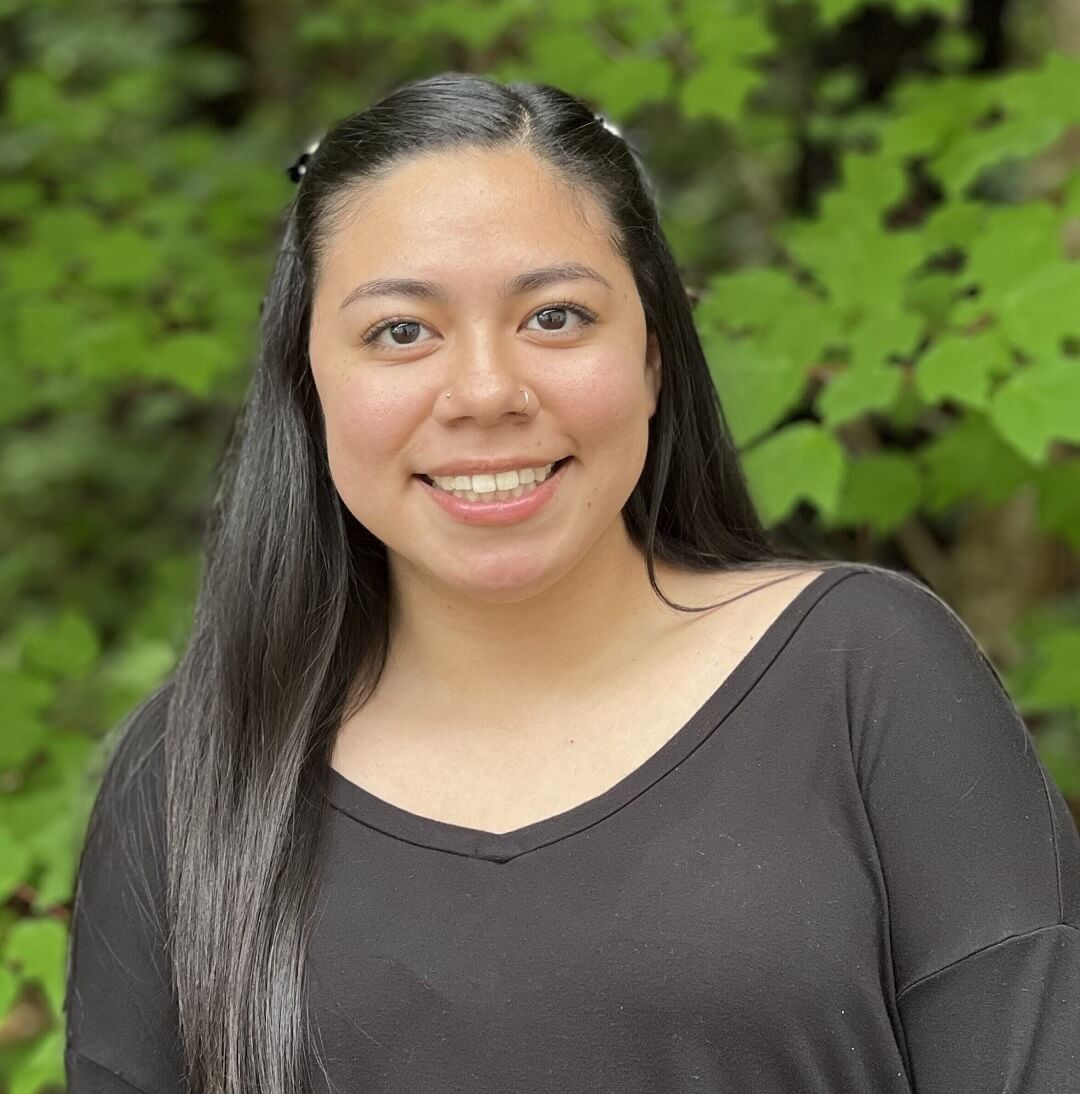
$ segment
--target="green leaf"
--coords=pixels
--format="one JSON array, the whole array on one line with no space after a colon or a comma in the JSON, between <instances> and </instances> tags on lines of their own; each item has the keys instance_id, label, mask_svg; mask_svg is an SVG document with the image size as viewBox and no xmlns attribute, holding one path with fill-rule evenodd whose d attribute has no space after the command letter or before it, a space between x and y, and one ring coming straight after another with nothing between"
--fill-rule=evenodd
<instances>
[{"instance_id":1,"label":"green leaf","mask_svg":"<svg viewBox=\"0 0 1080 1094\"><path fill-rule=\"evenodd\" d=\"M0 966L0 1022L7 1016L20 995L21 984L6 967Z\"/></svg>"},{"instance_id":2,"label":"green leaf","mask_svg":"<svg viewBox=\"0 0 1080 1094\"><path fill-rule=\"evenodd\" d=\"M959 502L980 501L988 505L998 505L1012 496L1017 489L1033 477L1033 469L995 433L984 416L972 411L953 424L951 428L920 449L918 455L926 486L926 506L933 512L943 512Z\"/></svg>"},{"instance_id":3,"label":"green leaf","mask_svg":"<svg viewBox=\"0 0 1080 1094\"><path fill-rule=\"evenodd\" d=\"M930 405L951 399L984 410L989 406L992 381L995 376L1008 375L1013 367L1009 350L995 330L985 330L973 336L949 335L936 342L917 362L914 372L914 381L921 398Z\"/></svg>"},{"instance_id":4,"label":"green leaf","mask_svg":"<svg viewBox=\"0 0 1080 1094\"><path fill-rule=\"evenodd\" d=\"M22 637L24 661L29 668L57 677L79 677L84 675L96 661L100 648L95 630L87 619L72 609L68 609L50 619L29 621L24 625Z\"/></svg>"},{"instance_id":5,"label":"green leaf","mask_svg":"<svg viewBox=\"0 0 1080 1094\"><path fill-rule=\"evenodd\" d=\"M670 98L673 92L673 73L670 64L661 58L630 55L608 62L595 76L591 84L592 93L604 106L604 112L617 127L618 119L631 116L647 103L662 102Z\"/></svg>"},{"instance_id":6,"label":"green leaf","mask_svg":"<svg viewBox=\"0 0 1080 1094\"><path fill-rule=\"evenodd\" d=\"M904 307L921 318L927 334L935 335L948 325L954 308L961 298L959 281L953 273L920 273L905 285L901 301Z\"/></svg>"},{"instance_id":7,"label":"green leaf","mask_svg":"<svg viewBox=\"0 0 1080 1094\"><path fill-rule=\"evenodd\" d=\"M923 232L926 238L934 242L942 250L954 248L967 249L984 231L986 220L990 214L985 203L957 199L944 202L931 212L924 223Z\"/></svg>"},{"instance_id":8,"label":"green leaf","mask_svg":"<svg viewBox=\"0 0 1080 1094\"><path fill-rule=\"evenodd\" d=\"M897 11L902 15L917 16L930 11L951 19L957 19L965 13L966 7L965 0L894 0Z\"/></svg>"},{"instance_id":9,"label":"green leaf","mask_svg":"<svg viewBox=\"0 0 1080 1094\"><path fill-rule=\"evenodd\" d=\"M981 46L981 40L967 30L947 29L939 33L930 44L930 55L937 64L947 70L960 71L970 68L977 62Z\"/></svg>"},{"instance_id":10,"label":"green leaf","mask_svg":"<svg viewBox=\"0 0 1080 1094\"><path fill-rule=\"evenodd\" d=\"M1064 192L1063 211L1067 217L1072 218L1080 216L1080 169L1075 169L1069 177Z\"/></svg>"},{"instance_id":11,"label":"green leaf","mask_svg":"<svg viewBox=\"0 0 1080 1094\"><path fill-rule=\"evenodd\" d=\"M10 715L0 735L0 772L20 768L45 745L47 738L46 726L34 715L23 713L19 715Z\"/></svg>"},{"instance_id":12,"label":"green leaf","mask_svg":"<svg viewBox=\"0 0 1080 1094\"><path fill-rule=\"evenodd\" d=\"M703 56L723 57L729 59L751 59L770 52L777 46L777 40L769 25L767 14L756 3L737 0L681 0L679 11L682 23L688 29L693 46Z\"/></svg>"},{"instance_id":13,"label":"green leaf","mask_svg":"<svg viewBox=\"0 0 1080 1094\"><path fill-rule=\"evenodd\" d=\"M41 188L36 181L25 179L5 179L0 184L0 206L8 217L24 219L38 212L43 200Z\"/></svg>"},{"instance_id":14,"label":"green leaf","mask_svg":"<svg viewBox=\"0 0 1080 1094\"><path fill-rule=\"evenodd\" d=\"M713 118L736 120L741 114L749 92L762 83L763 75L755 66L754 59L773 50L777 43L763 12L725 0L684 0L680 12L692 49L701 64L684 80L678 102L686 119Z\"/></svg>"},{"instance_id":15,"label":"green leaf","mask_svg":"<svg viewBox=\"0 0 1080 1094\"><path fill-rule=\"evenodd\" d=\"M987 169L1005 160L1029 158L1044 149L1060 137L1067 127L1067 122L1053 117L1039 117L1004 120L991 127L970 132L932 160L928 166L930 173L946 184L952 192L958 193L966 189Z\"/></svg>"},{"instance_id":16,"label":"green leaf","mask_svg":"<svg viewBox=\"0 0 1080 1094\"><path fill-rule=\"evenodd\" d=\"M1080 121L1080 60L1059 49L1048 50L1040 66L1009 69L992 80L989 85L994 101L1012 117L1031 119L1040 118L1056 119L1068 123Z\"/></svg>"},{"instance_id":17,"label":"green leaf","mask_svg":"<svg viewBox=\"0 0 1080 1094\"><path fill-rule=\"evenodd\" d=\"M862 85L862 75L858 69L851 67L830 68L818 75L817 98L820 104L835 109L844 107L857 101Z\"/></svg>"},{"instance_id":18,"label":"green leaf","mask_svg":"<svg viewBox=\"0 0 1080 1094\"><path fill-rule=\"evenodd\" d=\"M0 668L0 706L9 722L36 719L47 707L51 703L53 696L53 687L50 682L29 672Z\"/></svg>"},{"instance_id":19,"label":"green leaf","mask_svg":"<svg viewBox=\"0 0 1080 1094\"><path fill-rule=\"evenodd\" d=\"M1039 525L1045 532L1062 536L1076 551L1080 552L1080 460L1064 461L1039 468L1037 493Z\"/></svg>"},{"instance_id":20,"label":"green leaf","mask_svg":"<svg viewBox=\"0 0 1080 1094\"><path fill-rule=\"evenodd\" d=\"M0 824L0 901L6 901L18 886L27 880L30 864L30 856L24 844L17 840L7 828ZM4 1008L0 1007L0 1015Z\"/></svg>"},{"instance_id":21,"label":"green leaf","mask_svg":"<svg viewBox=\"0 0 1080 1094\"><path fill-rule=\"evenodd\" d=\"M129 309L85 324L77 348L77 366L81 376L100 381L117 380L130 375L137 375L149 367L147 361L151 351L150 346L152 317L146 313Z\"/></svg>"},{"instance_id":22,"label":"green leaf","mask_svg":"<svg viewBox=\"0 0 1080 1094\"><path fill-rule=\"evenodd\" d=\"M14 126L28 126L50 122L64 110L65 102L55 82L43 73L25 70L15 72L10 78L7 90L7 121Z\"/></svg>"},{"instance_id":23,"label":"green leaf","mask_svg":"<svg viewBox=\"0 0 1080 1094\"><path fill-rule=\"evenodd\" d=\"M736 120L742 112L747 95L761 80L760 74L745 68L732 66L726 58L710 58L684 80L679 97L679 106L686 119L692 121L704 118L716 118L731 121Z\"/></svg>"},{"instance_id":24,"label":"green leaf","mask_svg":"<svg viewBox=\"0 0 1080 1094\"><path fill-rule=\"evenodd\" d=\"M788 274L769 267L754 267L734 273L727 273L711 277L706 284L704 297L697 306L696 317L700 322L711 323L729 330L738 330L748 326L757 326L773 323L786 309L795 308L801 311L822 309L822 301L797 284Z\"/></svg>"},{"instance_id":25,"label":"green leaf","mask_svg":"<svg viewBox=\"0 0 1080 1094\"><path fill-rule=\"evenodd\" d=\"M17 360L14 364L26 370L37 369L65 372L74 365L76 358L76 342L80 329L77 315L70 304L42 298L31 298L16 311L14 319L14 337Z\"/></svg>"},{"instance_id":26,"label":"green leaf","mask_svg":"<svg viewBox=\"0 0 1080 1094\"><path fill-rule=\"evenodd\" d=\"M34 980L40 984L51 1004L55 1015L61 1015L65 984L67 930L59 920L51 917L21 919L12 926L5 940L3 957L6 964L14 967L23 980Z\"/></svg>"},{"instance_id":27,"label":"green leaf","mask_svg":"<svg viewBox=\"0 0 1080 1094\"><path fill-rule=\"evenodd\" d=\"M36 878L35 885L34 909L41 914L71 898L75 879L77 843L73 838L72 825L72 812L70 808L66 811L55 814L46 825L37 828L27 842L28 850L36 861L43 865Z\"/></svg>"},{"instance_id":28,"label":"green leaf","mask_svg":"<svg viewBox=\"0 0 1080 1094\"><path fill-rule=\"evenodd\" d=\"M149 351L150 360L147 365L148 374L172 381L182 388L196 395L206 395L218 380L230 371L236 363L230 350L220 339L209 333L199 332L183 332L170 338Z\"/></svg>"},{"instance_id":29,"label":"green leaf","mask_svg":"<svg viewBox=\"0 0 1080 1094\"><path fill-rule=\"evenodd\" d=\"M54 1087L61 1090L65 1089L66 1081L64 1066L65 1031L61 1028L43 1034L30 1053L14 1066L9 1085L9 1094L39 1094L43 1087Z\"/></svg>"},{"instance_id":30,"label":"green leaf","mask_svg":"<svg viewBox=\"0 0 1080 1094\"><path fill-rule=\"evenodd\" d=\"M827 220L864 221L875 224L879 222L882 212L896 204L906 193L908 186L901 161L884 155L850 151L842 160L843 184L826 193L821 204L821 217Z\"/></svg>"},{"instance_id":31,"label":"green leaf","mask_svg":"<svg viewBox=\"0 0 1080 1094\"><path fill-rule=\"evenodd\" d=\"M575 86L581 88L581 93L593 98L588 81L593 74L601 73L610 59L595 43L587 30L557 27L546 29L541 25L533 29L527 38L528 64L534 78L560 86Z\"/></svg>"},{"instance_id":32,"label":"green leaf","mask_svg":"<svg viewBox=\"0 0 1080 1094\"><path fill-rule=\"evenodd\" d=\"M718 392L734 444L741 449L777 423L799 399L804 382L803 369L799 362L787 355L773 352L748 339L733 341L726 338L705 336L705 346L711 374Z\"/></svg>"},{"instance_id":33,"label":"green leaf","mask_svg":"<svg viewBox=\"0 0 1080 1094\"><path fill-rule=\"evenodd\" d=\"M151 284L163 269L163 258L159 244L131 228L116 227L103 234L86 266L85 283L92 288L103 290L121 290L142 288Z\"/></svg>"},{"instance_id":34,"label":"green leaf","mask_svg":"<svg viewBox=\"0 0 1080 1094\"><path fill-rule=\"evenodd\" d=\"M48 293L63 285L66 273L64 264L57 261L56 256L45 248L33 245L25 247L12 247L2 259L3 279L10 285L16 288L21 297L28 298L36 294Z\"/></svg>"},{"instance_id":35,"label":"green leaf","mask_svg":"<svg viewBox=\"0 0 1080 1094\"><path fill-rule=\"evenodd\" d=\"M895 159L934 154L968 131L969 127L984 115L992 100L985 82L960 76L910 81L901 85L893 95L893 119L881 129L879 149L883 155Z\"/></svg>"},{"instance_id":36,"label":"green leaf","mask_svg":"<svg viewBox=\"0 0 1080 1094\"><path fill-rule=\"evenodd\" d=\"M743 460L753 499L766 524L773 525L784 519L802 498L816 505L826 518L833 519L837 510L845 463L845 453L834 436L816 423L798 421L765 438L744 454Z\"/></svg>"},{"instance_id":37,"label":"green leaf","mask_svg":"<svg viewBox=\"0 0 1080 1094\"><path fill-rule=\"evenodd\" d=\"M816 0L820 21L827 26L835 26L863 8L871 0Z\"/></svg>"},{"instance_id":38,"label":"green leaf","mask_svg":"<svg viewBox=\"0 0 1080 1094\"><path fill-rule=\"evenodd\" d=\"M1020 368L994 395L990 409L990 420L1003 438L1031 463L1040 464L1046 461L1049 443L1058 440L1080 445L1080 415L1076 412L1080 404L1080 359L1059 357Z\"/></svg>"},{"instance_id":39,"label":"green leaf","mask_svg":"<svg viewBox=\"0 0 1080 1094\"><path fill-rule=\"evenodd\" d=\"M481 2L474 0L427 0L423 4L413 7L409 12L410 32L436 40L443 39L462 42L473 50L486 50L491 48L500 35L520 22L523 14L522 5L512 0L488 0ZM358 45L364 41L364 35L353 31ZM530 28L530 37L543 24L535 23Z\"/></svg>"},{"instance_id":40,"label":"green leaf","mask_svg":"<svg viewBox=\"0 0 1080 1094\"><path fill-rule=\"evenodd\" d=\"M875 367L895 356L909 358L913 353L922 331L922 322L918 317L910 313L894 310L889 301L877 309L863 314L858 324L848 332L846 340L850 348L853 367Z\"/></svg>"},{"instance_id":41,"label":"green leaf","mask_svg":"<svg viewBox=\"0 0 1080 1094\"><path fill-rule=\"evenodd\" d=\"M349 36L349 29L344 12L338 9L331 9L316 11L311 10L299 13L293 26L295 41L304 45L317 47L332 46ZM422 19L423 15L422 10L416 14Z\"/></svg>"},{"instance_id":42,"label":"green leaf","mask_svg":"<svg viewBox=\"0 0 1080 1094\"><path fill-rule=\"evenodd\" d=\"M879 309L882 301L900 300L909 276L925 257L925 242L918 232L888 232L880 228L856 223L843 216L813 221L792 222L784 233L788 250L825 286L834 309L848 313Z\"/></svg>"},{"instance_id":43,"label":"green leaf","mask_svg":"<svg viewBox=\"0 0 1080 1094\"><path fill-rule=\"evenodd\" d=\"M175 665L177 652L171 644L161 639L141 639L131 638L128 644L112 652L103 671L104 679L123 693L122 706L127 707L140 696L146 694L160 683Z\"/></svg>"},{"instance_id":44,"label":"green leaf","mask_svg":"<svg viewBox=\"0 0 1080 1094\"><path fill-rule=\"evenodd\" d=\"M787 274L773 268L755 267L732 274L721 275L708 280L705 296L696 307L695 320L705 339L714 331L726 332L753 331L752 343L767 360L790 359L805 367L816 363L826 347L832 342L839 327L839 319L821 298L798 284Z\"/></svg>"},{"instance_id":45,"label":"green leaf","mask_svg":"<svg viewBox=\"0 0 1080 1094\"><path fill-rule=\"evenodd\" d=\"M969 249L965 271L965 281L982 288L978 306L995 310L1011 291L1041 269L1059 262L1062 251L1060 240L1060 216L1053 207L1043 201L1001 208L988 215L981 234L973 241Z\"/></svg>"},{"instance_id":46,"label":"green leaf","mask_svg":"<svg viewBox=\"0 0 1080 1094\"><path fill-rule=\"evenodd\" d=\"M891 406L897 398L904 379L902 371L894 366L884 364L852 366L832 376L819 394L816 405L824 424L830 428L873 410L883 410Z\"/></svg>"},{"instance_id":47,"label":"green leaf","mask_svg":"<svg viewBox=\"0 0 1080 1094\"><path fill-rule=\"evenodd\" d=\"M668 3L658 3L654 0L606 0L603 5L604 17L616 19L620 30L624 32L629 42L651 48L672 35L672 12ZM578 0L571 0L571 4L580 7Z\"/></svg>"},{"instance_id":48,"label":"green leaf","mask_svg":"<svg viewBox=\"0 0 1080 1094\"><path fill-rule=\"evenodd\" d=\"M1077 678L1076 667L1080 662L1080 628L1063 622L1040 633L1037 650L1031 665L1026 665L1022 693L1025 710L1042 712L1070 708L1080 715L1080 683Z\"/></svg>"},{"instance_id":49,"label":"green leaf","mask_svg":"<svg viewBox=\"0 0 1080 1094\"><path fill-rule=\"evenodd\" d=\"M1052 357L1062 349L1062 342L1068 336L1080 336L1080 262L1055 261L1033 272L1031 276L1016 284L1002 295L997 320L1005 333L1014 344L1038 356Z\"/></svg>"},{"instance_id":50,"label":"green leaf","mask_svg":"<svg viewBox=\"0 0 1080 1094\"><path fill-rule=\"evenodd\" d=\"M848 525L867 524L877 535L886 536L916 511L920 503L922 486L919 470L911 458L900 453L883 451L849 461L837 514L838 522Z\"/></svg>"}]
</instances>

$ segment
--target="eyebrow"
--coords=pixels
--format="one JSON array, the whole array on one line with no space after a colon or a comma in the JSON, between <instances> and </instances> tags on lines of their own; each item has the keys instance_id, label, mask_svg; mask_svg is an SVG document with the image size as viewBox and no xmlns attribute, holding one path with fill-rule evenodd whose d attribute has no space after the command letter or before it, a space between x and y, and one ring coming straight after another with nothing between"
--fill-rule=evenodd
<instances>
[{"instance_id":1,"label":"eyebrow","mask_svg":"<svg viewBox=\"0 0 1080 1094\"><path fill-rule=\"evenodd\" d=\"M557 282L576 280L593 280L614 291L610 282L590 266L576 262L565 262L526 271L511 278L500 287L500 298L507 298L524 294ZM379 296L397 295L429 300L445 301L447 297L445 290L437 282L406 278L381 278L359 284L344 299L340 307L342 311L357 300Z\"/></svg>"}]
</instances>

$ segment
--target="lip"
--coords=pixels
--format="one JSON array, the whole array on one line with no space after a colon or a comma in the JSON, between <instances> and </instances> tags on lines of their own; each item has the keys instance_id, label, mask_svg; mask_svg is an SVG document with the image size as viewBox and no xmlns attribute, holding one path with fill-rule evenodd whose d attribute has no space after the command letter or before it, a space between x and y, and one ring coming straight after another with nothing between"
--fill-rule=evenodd
<instances>
[{"instance_id":1,"label":"lip","mask_svg":"<svg viewBox=\"0 0 1080 1094\"><path fill-rule=\"evenodd\" d=\"M458 497L426 482L418 476L413 476L418 485L451 517L465 524L478 525L506 525L528 519L543 508L552 500L575 461L571 457L560 469L532 491L518 498L512 498L501 501L472 501Z\"/></svg>"},{"instance_id":2,"label":"lip","mask_svg":"<svg viewBox=\"0 0 1080 1094\"><path fill-rule=\"evenodd\" d=\"M474 460L462 460L427 469L422 473L432 478L449 476L481 474L494 474L502 472L547 466L566 457L564 456L507 458L503 459L481 458Z\"/></svg>"}]
</instances>

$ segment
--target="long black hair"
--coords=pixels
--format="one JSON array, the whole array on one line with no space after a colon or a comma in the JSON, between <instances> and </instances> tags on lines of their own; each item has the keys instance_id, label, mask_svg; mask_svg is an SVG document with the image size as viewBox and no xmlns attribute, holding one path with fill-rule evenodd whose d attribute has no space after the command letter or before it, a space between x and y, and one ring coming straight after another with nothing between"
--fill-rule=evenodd
<instances>
[{"instance_id":1,"label":"long black hair","mask_svg":"<svg viewBox=\"0 0 1080 1094\"><path fill-rule=\"evenodd\" d=\"M305 162L262 308L258 361L225 456L205 536L203 573L187 647L173 675L142 709L168 690L166 726L167 922L182 1046L190 1094L293 1094L310 1088L317 1060L304 992L307 933L315 898L330 760L337 728L374 692L388 655L390 591L385 547L345 509L330 477L322 417L307 354L312 294L327 244L351 198L413 156L438 150L521 148L600 203L612 224L611 245L632 271L649 329L658 337L663 376L643 470L622 512L630 538L646 557L651 588L672 607L692 611L667 599L656 583L654 558L694 571L807 568L806 559L778 559L755 512L693 321L690 301L658 219L655 191L634 148L585 102L555 88L531 83L498 84L480 76L450 72L401 85L373 105L336 123Z\"/></svg>"}]
</instances>

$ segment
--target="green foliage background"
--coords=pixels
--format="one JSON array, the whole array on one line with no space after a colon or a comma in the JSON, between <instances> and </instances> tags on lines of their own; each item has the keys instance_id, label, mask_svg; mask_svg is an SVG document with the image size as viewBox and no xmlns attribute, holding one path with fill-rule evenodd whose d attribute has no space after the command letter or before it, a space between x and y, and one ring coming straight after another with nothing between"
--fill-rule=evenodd
<instances>
[{"instance_id":1,"label":"green foliage background","mask_svg":"<svg viewBox=\"0 0 1080 1094\"><path fill-rule=\"evenodd\" d=\"M214 468L253 363L259 305L291 184L283 168L330 124L405 80L450 68L557 84L589 99L640 148L658 187L662 216L691 289L712 369L763 516L783 542L914 571L955 605L1001 669L1052 774L1076 808L1080 790L1080 315L1076 256L1080 253L1080 34L1068 3L1010 2L991 30L959 0L897 0L868 9L857 0L332 0L317 5L275 0L190 7L172 0L0 0L4 98L0 156L0 711L0 1084L13 1094L63 1087L63 962L74 865L112 729L173 666L187 634Z\"/></svg>"}]
</instances>

